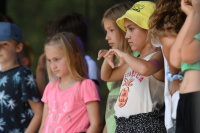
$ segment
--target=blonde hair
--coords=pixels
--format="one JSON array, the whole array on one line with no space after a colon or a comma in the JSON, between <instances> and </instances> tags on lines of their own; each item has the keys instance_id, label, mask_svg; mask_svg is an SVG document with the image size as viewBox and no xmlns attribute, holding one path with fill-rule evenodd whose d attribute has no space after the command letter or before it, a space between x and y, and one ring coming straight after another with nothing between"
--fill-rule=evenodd
<instances>
[{"instance_id":1,"label":"blonde hair","mask_svg":"<svg viewBox=\"0 0 200 133\"><path fill-rule=\"evenodd\" d=\"M129 53L133 52L132 51L126 39L125 38L125 32L119 28L116 22L116 20L126 13L126 11L132 7L133 3L131 2L126 1L128 2L124 2L122 3L116 4L110 8L106 10L106 11L103 16L102 21L102 25L104 25L104 19L108 19L112 21L113 21L114 26L119 30L122 37L123 37L122 44L119 45L118 49L119 49L125 52Z\"/></svg>"},{"instance_id":2,"label":"blonde hair","mask_svg":"<svg viewBox=\"0 0 200 133\"><path fill-rule=\"evenodd\" d=\"M168 36L168 35L172 36L176 36L181 28L185 20L186 16L182 11L181 8L181 0L157 0L156 5L156 9L154 13L152 15L149 20L149 25L148 38L160 36Z\"/></svg>"},{"instance_id":3,"label":"blonde hair","mask_svg":"<svg viewBox=\"0 0 200 133\"><path fill-rule=\"evenodd\" d=\"M61 32L63 33L58 33L53 36L48 38L45 43L45 47L48 46L53 46L62 48L65 54L65 57L67 61L66 67L67 67L71 76L77 80L81 81L87 78L88 78L87 71L87 64L85 60L85 54L83 50L83 45L80 39L72 33L68 32ZM54 81L58 79L56 76L55 78L55 76L50 68L48 61L47 62L47 66L48 76L50 81Z\"/></svg>"}]
</instances>

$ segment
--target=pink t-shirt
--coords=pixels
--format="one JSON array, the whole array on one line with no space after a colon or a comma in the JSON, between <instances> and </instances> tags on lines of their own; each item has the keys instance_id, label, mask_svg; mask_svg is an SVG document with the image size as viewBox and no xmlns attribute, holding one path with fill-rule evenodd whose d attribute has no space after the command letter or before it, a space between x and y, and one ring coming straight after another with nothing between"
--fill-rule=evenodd
<instances>
[{"instance_id":1,"label":"pink t-shirt","mask_svg":"<svg viewBox=\"0 0 200 133\"><path fill-rule=\"evenodd\" d=\"M75 133L86 132L90 124L86 106L87 103L93 101L100 101L100 100L95 83L91 80L89 79L85 79L80 86L80 82L78 82L72 87L66 90L62 91L61 92L58 88L59 79L54 85L51 81L46 87L42 99L43 102L48 104L49 110L44 127L43 133Z\"/></svg>"}]
</instances>

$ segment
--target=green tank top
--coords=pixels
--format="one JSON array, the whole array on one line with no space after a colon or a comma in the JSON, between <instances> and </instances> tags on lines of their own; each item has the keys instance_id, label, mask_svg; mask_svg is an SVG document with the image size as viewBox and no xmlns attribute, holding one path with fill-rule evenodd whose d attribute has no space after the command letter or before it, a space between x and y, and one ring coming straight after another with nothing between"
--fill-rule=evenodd
<instances>
[{"instance_id":1,"label":"green tank top","mask_svg":"<svg viewBox=\"0 0 200 133\"><path fill-rule=\"evenodd\" d=\"M194 38L200 40L200 33L199 33L195 35Z\"/></svg>"},{"instance_id":2,"label":"green tank top","mask_svg":"<svg viewBox=\"0 0 200 133\"><path fill-rule=\"evenodd\" d=\"M189 69L199 70L200 72L200 61L190 64L184 63L181 64L181 69L183 72ZM194 38L200 40L200 33L199 33L195 35Z\"/></svg>"},{"instance_id":3,"label":"green tank top","mask_svg":"<svg viewBox=\"0 0 200 133\"><path fill-rule=\"evenodd\" d=\"M181 69L183 72L189 69L199 70L200 72L200 61L198 61L198 62L190 64L185 63L181 63Z\"/></svg>"}]
</instances>

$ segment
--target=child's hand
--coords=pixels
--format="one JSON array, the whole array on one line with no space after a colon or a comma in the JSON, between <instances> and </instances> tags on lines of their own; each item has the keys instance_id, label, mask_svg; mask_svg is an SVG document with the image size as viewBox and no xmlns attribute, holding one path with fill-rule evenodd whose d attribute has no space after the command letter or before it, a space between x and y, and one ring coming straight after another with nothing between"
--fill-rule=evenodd
<instances>
[{"instance_id":1,"label":"child's hand","mask_svg":"<svg viewBox=\"0 0 200 133\"><path fill-rule=\"evenodd\" d=\"M115 67L113 59L114 56L113 52L106 51L108 52L103 56L109 65L113 68Z\"/></svg>"},{"instance_id":2,"label":"child's hand","mask_svg":"<svg viewBox=\"0 0 200 133\"><path fill-rule=\"evenodd\" d=\"M38 69L46 70L46 56L44 52L42 55L40 55L38 62L38 67L37 65Z\"/></svg>"},{"instance_id":3,"label":"child's hand","mask_svg":"<svg viewBox=\"0 0 200 133\"><path fill-rule=\"evenodd\" d=\"M118 66L120 66L125 63L123 56L124 52L121 51L117 49L111 49L106 53L107 54L103 57L106 58L109 56L113 57L115 55L119 58L119 62ZM113 68L114 68L114 64L113 61L109 60L111 61L108 61L109 65Z\"/></svg>"},{"instance_id":4,"label":"child's hand","mask_svg":"<svg viewBox=\"0 0 200 133\"><path fill-rule=\"evenodd\" d=\"M98 56L97 60L99 60L109 51L107 50L103 49L98 52Z\"/></svg>"},{"instance_id":5,"label":"child's hand","mask_svg":"<svg viewBox=\"0 0 200 133\"><path fill-rule=\"evenodd\" d=\"M191 0L192 4L192 6L193 6L195 11L199 13L200 13L200 0Z\"/></svg>"},{"instance_id":6,"label":"child's hand","mask_svg":"<svg viewBox=\"0 0 200 133\"><path fill-rule=\"evenodd\" d=\"M181 10L187 15L192 11L194 10L192 5L190 1L188 0L181 0Z\"/></svg>"}]
</instances>

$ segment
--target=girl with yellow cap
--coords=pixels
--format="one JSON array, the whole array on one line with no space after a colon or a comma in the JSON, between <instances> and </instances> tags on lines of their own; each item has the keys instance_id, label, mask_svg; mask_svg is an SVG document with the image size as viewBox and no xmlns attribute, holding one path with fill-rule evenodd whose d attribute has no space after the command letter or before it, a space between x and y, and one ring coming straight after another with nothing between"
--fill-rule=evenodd
<instances>
[{"instance_id":1,"label":"girl with yellow cap","mask_svg":"<svg viewBox=\"0 0 200 133\"><path fill-rule=\"evenodd\" d=\"M148 26L148 22L149 18L155 10L155 3L148 1L139 1L121 17L117 21L118 26L123 30L126 31L125 37L131 47L132 51L140 51L140 55L139 58L133 57L131 54L123 52L117 49L110 49L104 57L106 58L102 66L101 73L101 78L105 81L114 81L118 80L123 79L120 90L118 98L114 108L117 127L116 128L116 133L120 133L124 132L129 133L165 133L166 131L164 124L159 118L159 111L164 104L164 79L163 60L162 53L159 49L155 47L147 40ZM117 67L114 66L112 58L115 55L120 59L119 64Z\"/></svg>"}]
</instances>

